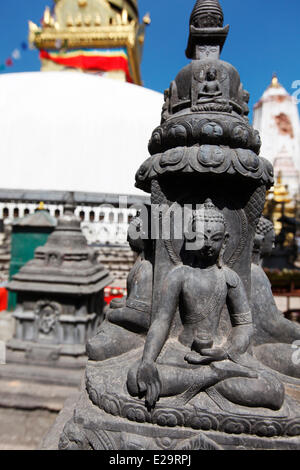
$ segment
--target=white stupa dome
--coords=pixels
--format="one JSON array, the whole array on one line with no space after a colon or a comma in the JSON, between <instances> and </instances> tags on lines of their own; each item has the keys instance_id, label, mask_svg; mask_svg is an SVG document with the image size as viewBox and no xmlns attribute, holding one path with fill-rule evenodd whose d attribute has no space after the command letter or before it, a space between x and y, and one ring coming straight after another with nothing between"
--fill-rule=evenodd
<instances>
[{"instance_id":1,"label":"white stupa dome","mask_svg":"<svg viewBox=\"0 0 300 470\"><path fill-rule=\"evenodd\" d=\"M77 72L36 72L34 73L8 74L0 76L0 152L2 159L2 170L0 174L0 189L11 189L76 191L134 195L145 194L134 187L136 170L149 155L147 145L153 129L159 124L163 98L162 94L134 85L119 81Z\"/></svg>"}]
</instances>

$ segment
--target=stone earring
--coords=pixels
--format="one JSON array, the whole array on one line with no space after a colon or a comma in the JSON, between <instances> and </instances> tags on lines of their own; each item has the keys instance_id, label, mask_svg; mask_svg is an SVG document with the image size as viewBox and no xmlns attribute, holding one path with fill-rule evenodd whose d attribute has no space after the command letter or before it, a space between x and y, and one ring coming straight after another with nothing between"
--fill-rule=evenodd
<instances>
[{"instance_id":1,"label":"stone earring","mask_svg":"<svg viewBox=\"0 0 300 470\"><path fill-rule=\"evenodd\" d=\"M220 251L218 259L216 265L217 263L217 266L220 270L224 265L224 255L227 244L228 236L228 234L226 234L225 237L222 247Z\"/></svg>"}]
</instances>

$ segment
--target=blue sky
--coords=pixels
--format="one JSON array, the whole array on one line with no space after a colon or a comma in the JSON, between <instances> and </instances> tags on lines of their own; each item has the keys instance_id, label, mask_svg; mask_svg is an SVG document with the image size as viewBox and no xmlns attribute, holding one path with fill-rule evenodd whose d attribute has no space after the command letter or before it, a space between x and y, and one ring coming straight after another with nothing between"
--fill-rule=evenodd
<instances>
[{"instance_id":1,"label":"blue sky","mask_svg":"<svg viewBox=\"0 0 300 470\"><path fill-rule=\"evenodd\" d=\"M300 0L225 0L221 0L225 16L225 22L230 24L231 29L221 58L232 63L239 71L245 87L251 94L251 107L259 98L270 82L273 72L277 72L280 82L292 94L292 82L300 79ZM184 53L187 41L189 15L196 0L139 0L140 16L150 11L152 22L147 30L142 69L143 80L146 87L162 92L183 66L188 62ZM46 5L52 6L53 0L0 0L0 29L1 33L0 50L0 66L11 55L13 50L20 47L21 42L27 39L28 28L27 23L29 19L39 23ZM21 59L15 61L13 67L7 69L8 72L39 71L38 51L29 50L22 53Z\"/></svg>"}]
</instances>

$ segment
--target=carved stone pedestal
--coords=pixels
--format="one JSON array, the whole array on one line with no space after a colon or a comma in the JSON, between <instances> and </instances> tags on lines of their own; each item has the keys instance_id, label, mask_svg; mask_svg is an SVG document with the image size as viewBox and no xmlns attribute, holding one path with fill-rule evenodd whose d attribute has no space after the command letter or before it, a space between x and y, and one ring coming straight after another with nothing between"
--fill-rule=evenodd
<instances>
[{"instance_id":1,"label":"carved stone pedestal","mask_svg":"<svg viewBox=\"0 0 300 470\"><path fill-rule=\"evenodd\" d=\"M153 411L148 410L142 400L131 398L126 389L126 378L129 365L142 351L136 350L119 357L98 363L89 360L86 371L86 381L87 391L82 391L80 399L77 403L73 419L66 424L59 445L60 449L131 450L183 450L258 449L300 449L300 440L296 437L300 429L300 404L295 415L295 401L288 396L280 411L253 409L234 405L221 397L213 387L195 397L186 405L184 397L161 398Z\"/></svg>"}]
</instances>

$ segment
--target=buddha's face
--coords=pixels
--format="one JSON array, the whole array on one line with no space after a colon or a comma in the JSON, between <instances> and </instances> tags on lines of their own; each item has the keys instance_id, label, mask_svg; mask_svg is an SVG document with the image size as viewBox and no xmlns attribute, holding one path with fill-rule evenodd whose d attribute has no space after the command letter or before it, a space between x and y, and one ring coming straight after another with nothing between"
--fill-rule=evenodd
<instances>
[{"instance_id":1,"label":"buddha's face","mask_svg":"<svg viewBox=\"0 0 300 470\"><path fill-rule=\"evenodd\" d=\"M210 69L207 74L207 77L208 81L215 81L216 79L217 74L216 69Z\"/></svg>"},{"instance_id":2,"label":"buddha's face","mask_svg":"<svg viewBox=\"0 0 300 470\"><path fill-rule=\"evenodd\" d=\"M144 250L144 243L142 239L140 238L134 239L130 237L128 237L128 241L131 248L135 253L139 254L143 252Z\"/></svg>"},{"instance_id":3,"label":"buddha's face","mask_svg":"<svg viewBox=\"0 0 300 470\"><path fill-rule=\"evenodd\" d=\"M196 255L199 260L208 264L212 264L216 262L219 256L221 250L226 240L227 236L224 224L221 222L209 221L202 224L202 228L196 225L196 236L197 248Z\"/></svg>"},{"instance_id":4,"label":"buddha's face","mask_svg":"<svg viewBox=\"0 0 300 470\"><path fill-rule=\"evenodd\" d=\"M136 224L132 222L131 222L129 226L128 231L127 239L131 248L135 253L139 254L143 252L144 250L144 242L142 238L142 228L141 224Z\"/></svg>"},{"instance_id":5,"label":"buddha's face","mask_svg":"<svg viewBox=\"0 0 300 470\"><path fill-rule=\"evenodd\" d=\"M275 234L274 230L270 230L267 234L264 235L264 238L261 247L261 256L263 257L270 256L272 252L272 251L275 247Z\"/></svg>"}]
</instances>

